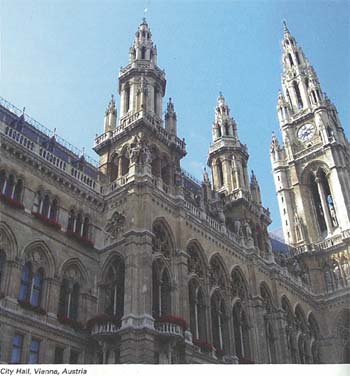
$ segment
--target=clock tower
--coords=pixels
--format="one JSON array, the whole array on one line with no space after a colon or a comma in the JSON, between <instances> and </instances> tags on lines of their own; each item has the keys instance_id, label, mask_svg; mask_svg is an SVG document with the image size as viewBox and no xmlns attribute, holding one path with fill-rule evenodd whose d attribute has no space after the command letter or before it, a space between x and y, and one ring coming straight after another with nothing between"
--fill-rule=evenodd
<instances>
[{"instance_id":1,"label":"clock tower","mask_svg":"<svg viewBox=\"0 0 350 376\"><path fill-rule=\"evenodd\" d=\"M300 250L308 250L335 238L345 239L349 233L350 225L350 153L349 144L346 138L335 107L322 90L316 73L285 24L282 45L283 50L282 61L283 67L282 80L282 90L279 94L277 108L278 116L283 143L281 146L277 138L273 133L270 154L285 240L290 245Z\"/></svg>"}]
</instances>

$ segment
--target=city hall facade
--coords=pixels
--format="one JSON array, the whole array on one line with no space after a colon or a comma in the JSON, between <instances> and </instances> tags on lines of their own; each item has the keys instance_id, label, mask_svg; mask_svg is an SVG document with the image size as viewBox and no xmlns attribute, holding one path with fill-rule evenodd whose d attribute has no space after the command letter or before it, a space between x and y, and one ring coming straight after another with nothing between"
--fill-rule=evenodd
<instances>
[{"instance_id":1,"label":"city hall facade","mask_svg":"<svg viewBox=\"0 0 350 376\"><path fill-rule=\"evenodd\" d=\"M94 150L100 158L97 165L58 136L2 98L0 108L0 363L184 364L205 363L222 364L281 363L350 363L349 285L350 279L350 149L335 107L322 91L316 73L285 24L282 46L283 54L282 88L277 106L282 142L273 134L270 155L286 245L270 240L267 228L271 222L268 209L264 208L257 179L248 169L249 149L239 138L237 125L222 93L216 102L207 165L202 181L198 181L182 170L180 161L187 154L185 141L177 135L177 120L173 102L168 99L164 119L162 103L166 88L165 72L157 66L157 52L145 18L136 32L128 63L119 73L119 117L114 96L109 102L105 115L103 133L95 138Z\"/></svg>"}]
</instances>

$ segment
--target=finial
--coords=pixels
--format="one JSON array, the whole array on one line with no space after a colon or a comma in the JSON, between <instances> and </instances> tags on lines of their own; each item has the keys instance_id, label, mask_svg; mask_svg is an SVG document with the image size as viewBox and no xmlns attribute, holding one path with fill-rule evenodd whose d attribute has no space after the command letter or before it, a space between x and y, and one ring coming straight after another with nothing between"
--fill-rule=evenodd
<instances>
[{"instance_id":1,"label":"finial","mask_svg":"<svg viewBox=\"0 0 350 376\"><path fill-rule=\"evenodd\" d=\"M53 137L57 136L56 135L56 130L58 129L54 128L53 133Z\"/></svg>"},{"instance_id":2,"label":"finial","mask_svg":"<svg viewBox=\"0 0 350 376\"><path fill-rule=\"evenodd\" d=\"M285 19L283 20L284 30L285 33L289 32L287 25L287 23Z\"/></svg>"},{"instance_id":3,"label":"finial","mask_svg":"<svg viewBox=\"0 0 350 376\"><path fill-rule=\"evenodd\" d=\"M24 115L26 108L27 107L23 107L22 114Z\"/></svg>"}]
</instances>

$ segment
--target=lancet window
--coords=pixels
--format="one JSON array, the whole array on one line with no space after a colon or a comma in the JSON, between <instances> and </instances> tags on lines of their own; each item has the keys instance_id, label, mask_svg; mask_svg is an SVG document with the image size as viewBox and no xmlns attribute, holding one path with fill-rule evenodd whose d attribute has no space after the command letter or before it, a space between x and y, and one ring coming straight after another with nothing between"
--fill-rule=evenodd
<instances>
[{"instance_id":1,"label":"lancet window","mask_svg":"<svg viewBox=\"0 0 350 376\"><path fill-rule=\"evenodd\" d=\"M169 272L165 266L160 262L154 261L152 268L152 313L154 318L157 318L167 316L171 314L171 281Z\"/></svg>"},{"instance_id":2,"label":"lancet window","mask_svg":"<svg viewBox=\"0 0 350 376\"><path fill-rule=\"evenodd\" d=\"M124 261L118 256L111 264L108 269L106 275L105 281L103 285L103 289L105 298L104 309L105 313L120 318L124 315L124 295L125 273L125 268Z\"/></svg>"}]
</instances>

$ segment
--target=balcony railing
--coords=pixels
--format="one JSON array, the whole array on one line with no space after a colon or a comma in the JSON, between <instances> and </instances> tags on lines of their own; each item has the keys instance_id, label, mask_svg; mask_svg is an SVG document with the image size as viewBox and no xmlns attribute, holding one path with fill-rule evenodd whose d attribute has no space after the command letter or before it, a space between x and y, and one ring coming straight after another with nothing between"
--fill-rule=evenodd
<instances>
[{"instance_id":1,"label":"balcony railing","mask_svg":"<svg viewBox=\"0 0 350 376\"><path fill-rule=\"evenodd\" d=\"M103 314L94 317L87 322L86 327L90 332L91 336L113 336L118 332L121 327L121 320L115 317Z\"/></svg>"},{"instance_id":2,"label":"balcony railing","mask_svg":"<svg viewBox=\"0 0 350 376\"><path fill-rule=\"evenodd\" d=\"M169 336L183 336L183 331L182 327L178 324L166 322L156 322L155 325L155 329L161 334Z\"/></svg>"}]
</instances>

